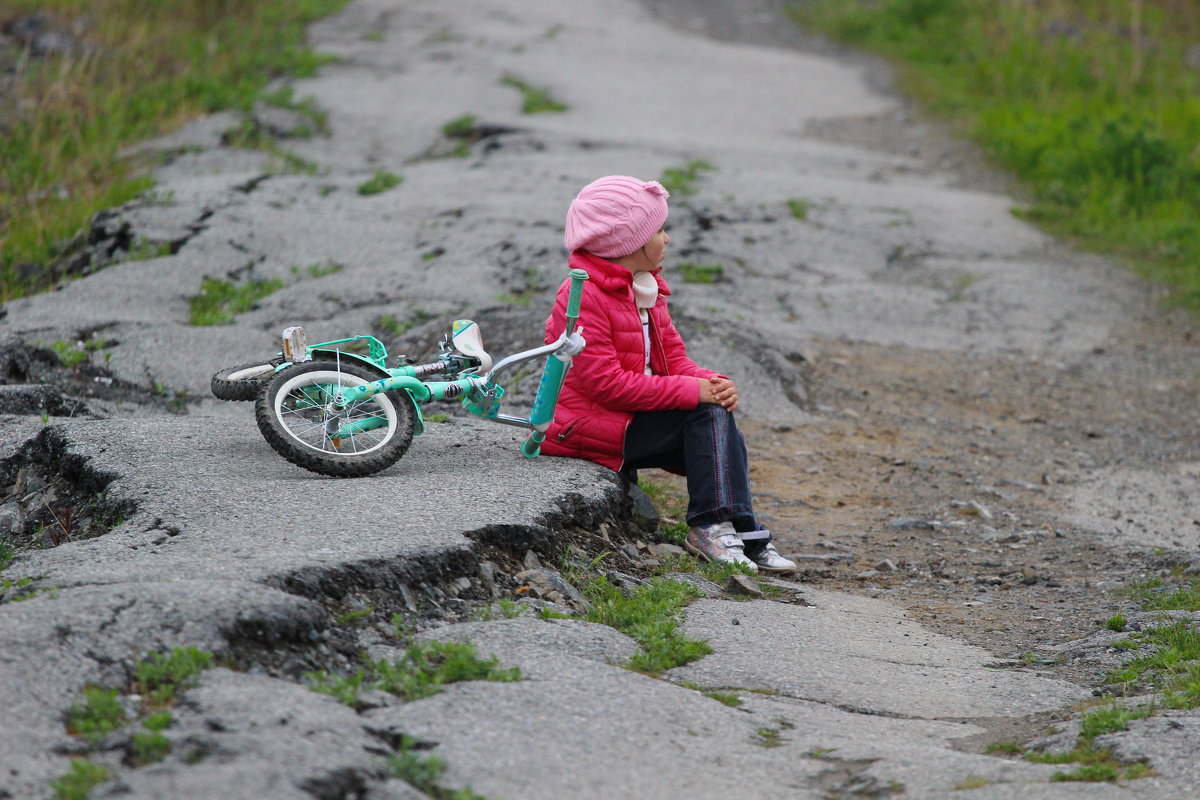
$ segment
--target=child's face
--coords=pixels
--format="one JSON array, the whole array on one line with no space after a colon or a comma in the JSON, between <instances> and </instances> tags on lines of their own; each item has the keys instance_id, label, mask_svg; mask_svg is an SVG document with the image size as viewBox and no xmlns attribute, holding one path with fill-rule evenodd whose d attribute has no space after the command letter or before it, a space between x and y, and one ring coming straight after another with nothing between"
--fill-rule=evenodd
<instances>
[{"instance_id":1,"label":"child's face","mask_svg":"<svg viewBox=\"0 0 1200 800\"><path fill-rule=\"evenodd\" d=\"M669 242L670 238L664 228L660 228L646 245L642 248L642 252L646 258L650 269L656 269L661 266L665 256L666 246Z\"/></svg>"}]
</instances>

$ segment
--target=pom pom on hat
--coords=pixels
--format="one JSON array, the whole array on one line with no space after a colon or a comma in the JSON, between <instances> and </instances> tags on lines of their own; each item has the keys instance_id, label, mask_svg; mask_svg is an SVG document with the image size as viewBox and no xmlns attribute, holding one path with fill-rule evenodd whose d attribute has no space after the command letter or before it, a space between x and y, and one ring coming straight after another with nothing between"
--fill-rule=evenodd
<instances>
[{"instance_id":1,"label":"pom pom on hat","mask_svg":"<svg viewBox=\"0 0 1200 800\"><path fill-rule=\"evenodd\" d=\"M584 186L569 208L566 219L564 243L568 251L583 250L604 258L618 258L634 252L646 244L663 225L668 215L667 200L669 192L657 181L648 182L626 176L607 176Z\"/></svg>"}]
</instances>

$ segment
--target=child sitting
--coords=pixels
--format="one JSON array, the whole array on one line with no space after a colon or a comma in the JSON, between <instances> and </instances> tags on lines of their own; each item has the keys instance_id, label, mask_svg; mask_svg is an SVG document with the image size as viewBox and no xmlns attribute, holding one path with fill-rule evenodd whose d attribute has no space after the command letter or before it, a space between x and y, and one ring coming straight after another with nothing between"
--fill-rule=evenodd
<instances>
[{"instance_id":1,"label":"child sitting","mask_svg":"<svg viewBox=\"0 0 1200 800\"><path fill-rule=\"evenodd\" d=\"M796 564L780 555L771 542L771 534L756 521L751 504L747 451L733 414L738 405L738 389L730 378L699 366L691 360L667 309L668 286L659 275L670 238L665 229L668 192L657 182L611 175L588 184L575 198L567 213L564 242L570 254L568 266L588 272L579 320L587 345L566 376L553 423L541 448L544 454L584 458L616 470L661 468L686 474L689 498L685 548L702 558L774 573L795 573ZM546 342L555 341L564 328L570 280L561 287L546 327Z\"/></svg>"}]
</instances>

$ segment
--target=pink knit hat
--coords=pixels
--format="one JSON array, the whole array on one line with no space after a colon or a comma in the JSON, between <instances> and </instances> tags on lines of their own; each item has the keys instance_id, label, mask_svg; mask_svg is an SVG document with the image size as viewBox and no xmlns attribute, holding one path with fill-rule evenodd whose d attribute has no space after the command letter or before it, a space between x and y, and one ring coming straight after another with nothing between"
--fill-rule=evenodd
<instances>
[{"instance_id":1,"label":"pink knit hat","mask_svg":"<svg viewBox=\"0 0 1200 800\"><path fill-rule=\"evenodd\" d=\"M617 258L633 253L646 244L663 225L668 215L667 200L670 193L657 181L646 182L628 176L608 176L597 180L584 187L569 207L566 219L564 242L568 251L583 250L604 258Z\"/></svg>"}]
</instances>

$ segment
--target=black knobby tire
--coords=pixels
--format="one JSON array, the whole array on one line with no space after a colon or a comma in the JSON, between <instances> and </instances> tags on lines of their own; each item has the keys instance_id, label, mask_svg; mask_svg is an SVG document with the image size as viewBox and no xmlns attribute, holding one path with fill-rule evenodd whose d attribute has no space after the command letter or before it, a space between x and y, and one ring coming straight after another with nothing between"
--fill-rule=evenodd
<instances>
[{"instance_id":1,"label":"black knobby tire","mask_svg":"<svg viewBox=\"0 0 1200 800\"><path fill-rule=\"evenodd\" d=\"M361 477L386 469L402 457L410 445L414 432L414 414L409 397L402 391L377 394L337 412L329 403L339 387L354 387L385 376L360 364L317 360L296 364L275 373L255 400L256 420L261 433L274 450L294 464L317 473L337 477ZM329 434L344 431L347 422L378 422L379 427L336 437Z\"/></svg>"},{"instance_id":2,"label":"black knobby tire","mask_svg":"<svg viewBox=\"0 0 1200 800\"><path fill-rule=\"evenodd\" d=\"M270 363L258 362L239 365L223 369L213 375L210 382L211 391L218 399L228 401L250 401L255 400L261 388L274 375L275 365Z\"/></svg>"}]
</instances>

